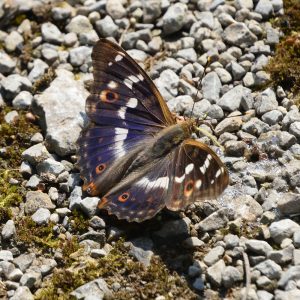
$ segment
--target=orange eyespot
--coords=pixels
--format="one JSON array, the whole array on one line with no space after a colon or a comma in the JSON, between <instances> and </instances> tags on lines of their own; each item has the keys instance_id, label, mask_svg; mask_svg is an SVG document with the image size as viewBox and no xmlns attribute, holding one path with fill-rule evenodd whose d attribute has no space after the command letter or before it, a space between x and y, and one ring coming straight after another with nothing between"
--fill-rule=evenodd
<instances>
[{"instance_id":1,"label":"orange eyespot","mask_svg":"<svg viewBox=\"0 0 300 300\"><path fill-rule=\"evenodd\" d=\"M185 185L184 191L184 195L187 197L188 197L192 194L194 185L194 181L193 180L189 180Z\"/></svg>"},{"instance_id":2,"label":"orange eyespot","mask_svg":"<svg viewBox=\"0 0 300 300\"><path fill-rule=\"evenodd\" d=\"M96 167L96 174L101 174L106 168L106 164L103 163L99 165Z\"/></svg>"},{"instance_id":3,"label":"orange eyespot","mask_svg":"<svg viewBox=\"0 0 300 300\"><path fill-rule=\"evenodd\" d=\"M100 94L100 100L104 102L112 103L118 100L119 97L118 94L112 91L108 90L103 90Z\"/></svg>"},{"instance_id":4,"label":"orange eyespot","mask_svg":"<svg viewBox=\"0 0 300 300\"><path fill-rule=\"evenodd\" d=\"M118 200L121 202L126 202L127 201L129 197L129 193L127 192L126 192L122 194L118 197Z\"/></svg>"}]
</instances>

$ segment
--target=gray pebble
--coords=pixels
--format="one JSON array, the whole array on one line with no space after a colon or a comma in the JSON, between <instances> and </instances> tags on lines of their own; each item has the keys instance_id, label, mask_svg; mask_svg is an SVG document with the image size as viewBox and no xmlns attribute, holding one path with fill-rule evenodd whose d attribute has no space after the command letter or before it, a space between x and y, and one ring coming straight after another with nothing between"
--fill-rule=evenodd
<instances>
[{"instance_id":1,"label":"gray pebble","mask_svg":"<svg viewBox=\"0 0 300 300\"><path fill-rule=\"evenodd\" d=\"M18 112L14 110L9 112L4 116L5 123L6 122L8 124L12 124L18 120L19 116Z\"/></svg>"},{"instance_id":2,"label":"gray pebble","mask_svg":"<svg viewBox=\"0 0 300 300\"><path fill-rule=\"evenodd\" d=\"M13 72L16 66L16 62L8 55L5 52L1 51L0 54L0 73L7 75Z\"/></svg>"},{"instance_id":3,"label":"gray pebble","mask_svg":"<svg viewBox=\"0 0 300 300\"><path fill-rule=\"evenodd\" d=\"M263 121L269 125L273 125L277 124L283 119L283 115L281 111L277 110L272 110L262 115L262 121Z\"/></svg>"},{"instance_id":4,"label":"gray pebble","mask_svg":"<svg viewBox=\"0 0 300 300\"><path fill-rule=\"evenodd\" d=\"M87 214L90 218L91 217L96 214L97 207L99 200L99 198L97 197L86 197L80 202L80 206L83 212Z\"/></svg>"},{"instance_id":5,"label":"gray pebble","mask_svg":"<svg viewBox=\"0 0 300 300\"><path fill-rule=\"evenodd\" d=\"M166 12L163 17L163 30L165 34L170 34L174 33L178 31L183 27L186 14L187 10L187 8L186 4L181 3L177 3L172 5L171 5Z\"/></svg>"},{"instance_id":6,"label":"gray pebble","mask_svg":"<svg viewBox=\"0 0 300 300\"><path fill-rule=\"evenodd\" d=\"M13 99L12 103L14 108L19 109L25 109L31 106L33 98L32 94L30 92L26 91L22 91Z\"/></svg>"},{"instance_id":7,"label":"gray pebble","mask_svg":"<svg viewBox=\"0 0 300 300\"><path fill-rule=\"evenodd\" d=\"M278 204L278 208L281 214L284 215L291 215L300 213L300 209L299 205L300 201L300 195L295 193L289 192L290 193L286 193L282 194L282 196L279 200L277 204Z\"/></svg>"},{"instance_id":8,"label":"gray pebble","mask_svg":"<svg viewBox=\"0 0 300 300\"><path fill-rule=\"evenodd\" d=\"M52 203L48 195L39 191L28 191L26 195L26 200L24 208L27 215L31 215L36 212L39 208L45 208L51 210L55 209L55 205L53 204Z\"/></svg>"},{"instance_id":9,"label":"gray pebble","mask_svg":"<svg viewBox=\"0 0 300 300\"><path fill-rule=\"evenodd\" d=\"M223 255L225 251L223 247L219 246L216 247L211 249L205 256L203 260L204 261L206 265L210 266L217 262Z\"/></svg>"},{"instance_id":10,"label":"gray pebble","mask_svg":"<svg viewBox=\"0 0 300 300\"><path fill-rule=\"evenodd\" d=\"M265 19L270 17L273 13L273 8L272 4L270 0L259 0L255 8L255 12L256 12L262 15Z\"/></svg>"},{"instance_id":11,"label":"gray pebble","mask_svg":"<svg viewBox=\"0 0 300 300\"><path fill-rule=\"evenodd\" d=\"M126 15L126 10L123 6L121 1L117 0L107 0L106 5L106 10L109 15L114 19L120 19Z\"/></svg>"},{"instance_id":12,"label":"gray pebble","mask_svg":"<svg viewBox=\"0 0 300 300\"><path fill-rule=\"evenodd\" d=\"M255 266L254 268L259 271L266 276L271 279L279 279L281 275L282 271L282 268L277 264L273 261L269 259L268 259L264 261Z\"/></svg>"},{"instance_id":13,"label":"gray pebble","mask_svg":"<svg viewBox=\"0 0 300 300\"><path fill-rule=\"evenodd\" d=\"M24 42L24 40L21 34L16 31L11 31L13 32L9 33L5 39L5 49L9 52L13 52L17 50L21 50L22 46Z\"/></svg>"},{"instance_id":14,"label":"gray pebble","mask_svg":"<svg viewBox=\"0 0 300 300\"><path fill-rule=\"evenodd\" d=\"M229 288L233 287L236 283L241 281L243 280L243 276L240 271L236 268L232 266L226 266L222 274L222 281L225 288Z\"/></svg>"},{"instance_id":15,"label":"gray pebble","mask_svg":"<svg viewBox=\"0 0 300 300\"><path fill-rule=\"evenodd\" d=\"M5 99L10 100L11 100L16 96L23 90L27 90L30 91L32 87L32 84L27 77L24 77L17 74L12 74L2 79L0 83L2 88L2 94Z\"/></svg>"},{"instance_id":16,"label":"gray pebble","mask_svg":"<svg viewBox=\"0 0 300 300\"><path fill-rule=\"evenodd\" d=\"M280 265L285 265L291 261L293 257L294 246L292 245L289 246L281 250L274 250L269 252L268 254L268 258Z\"/></svg>"},{"instance_id":17,"label":"gray pebble","mask_svg":"<svg viewBox=\"0 0 300 300\"><path fill-rule=\"evenodd\" d=\"M14 294L10 299L11 300L21 300L19 299L33 300L34 298L30 290L27 286L21 286L19 287L18 287Z\"/></svg>"},{"instance_id":18,"label":"gray pebble","mask_svg":"<svg viewBox=\"0 0 300 300\"><path fill-rule=\"evenodd\" d=\"M61 44L63 41L63 35L60 31L57 26L49 22L45 23L43 23L41 29L42 36L44 41L47 42L55 44Z\"/></svg>"},{"instance_id":19,"label":"gray pebble","mask_svg":"<svg viewBox=\"0 0 300 300\"><path fill-rule=\"evenodd\" d=\"M15 235L16 231L15 225L13 220L8 220L4 225L1 232L2 238L5 240L7 240L11 238Z\"/></svg>"},{"instance_id":20,"label":"gray pebble","mask_svg":"<svg viewBox=\"0 0 300 300\"><path fill-rule=\"evenodd\" d=\"M107 15L104 19L98 20L95 24L97 32L99 33L101 37L116 37L118 34L118 27L114 22L112 18L108 15Z\"/></svg>"},{"instance_id":21,"label":"gray pebble","mask_svg":"<svg viewBox=\"0 0 300 300\"><path fill-rule=\"evenodd\" d=\"M289 219L284 219L276 222L274 222L269 226L271 236L275 242L280 243L281 243L283 239L288 238L292 236L294 232L300 228L299 224Z\"/></svg>"},{"instance_id":22,"label":"gray pebble","mask_svg":"<svg viewBox=\"0 0 300 300\"><path fill-rule=\"evenodd\" d=\"M203 291L205 287L205 285L203 279L200 277L198 277L193 283L193 288L198 291Z\"/></svg>"},{"instance_id":23,"label":"gray pebble","mask_svg":"<svg viewBox=\"0 0 300 300\"><path fill-rule=\"evenodd\" d=\"M65 34L64 39L64 44L69 47L71 47L75 45L78 40L77 36L74 32L70 32L70 33Z\"/></svg>"},{"instance_id":24,"label":"gray pebble","mask_svg":"<svg viewBox=\"0 0 300 300\"><path fill-rule=\"evenodd\" d=\"M217 102L219 100L220 92L222 85L220 80L219 77L216 72L211 72L206 75L205 76L202 81L202 87L203 97L212 103L212 104Z\"/></svg>"},{"instance_id":25,"label":"gray pebble","mask_svg":"<svg viewBox=\"0 0 300 300\"><path fill-rule=\"evenodd\" d=\"M283 288L287 285L289 281L294 280L299 280L300 278L300 266L291 266L291 267L287 269L287 270L283 272L279 281L278 282L278 286Z\"/></svg>"},{"instance_id":26,"label":"gray pebble","mask_svg":"<svg viewBox=\"0 0 300 300\"><path fill-rule=\"evenodd\" d=\"M35 271L29 270L21 277L20 282L20 283L22 286L26 286L30 289L33 288L33 287L38 285L41 280L41 273Z\"/></svg>"},{"instance_id":27,"label":"gray pebble","mask_svg":"<svg viewBox=\"0 0 300 300\"><path fill-rule=\"evenodd\" d=\"M61 21L66 19L71 16L72 11L70 7L68 6L64 6L66 7L53 7L51 11L52 13L53 19L57 21Z\"/></svg>"},{"instance_id":28,"label":"gray pebble","mask_svg":"<svg viewBox=\"0 0 300 300\"><path fill-rule=\"evenodd\" d=\"M298 142L300 143L300 121L296 122L295 122L290 125L289 132L290 133L296 137Z\"/></svg>"},{"instance_id":29,"label":"gray pebble","mask_svg":"<svg viewBox=\"0 0 300 300\"><path fill-rule=\"evenodd\" d=\"M265 241L261 240L255 240L251 239L253 240L247 240L245 244L247 248L248 251L254 252L254 253L259 255L263 255L267 256L268 253L274 249Z\"/></svg>"},{"instance_id":30,"label":"gray pebble","mask_svg":"<svg viewBox=\"0 0 300 300\"><path fill-rule=\"evenodd\" d=\"M37 172L41 177L46 178L50 181L55 180L58 175L65 171L65 168L63 164L51 158L47 158L47 159L41 162L37 165Z\"/></svg>"},{"instance_id":31,"label":"gray pebble","mask_svg":"<svg viewBox=\"0 0 300 300\"><path fill-rule=\"evenodd\" d=\"M207 272L207 280L213 285L218 287L221 285L222 281L222 274L225 270L226 266L223 260L220 260L208 268L206 272Z\"/></svg>"},{"instance_id":32,"label":"gray pebble","mask_svg":"<svg viewBox=\"0 0 300 300\"><path fill-rule=\"evenodd\" d=\"M0 250L0 261L5 261L10 262L8 261L13 261L13 256L11 251L7 250Z\"/></svg>"},{"instance_id":33,"label":"gray pebble","mask_svg":"<svg viewBox=\"0 0 300 300\"><path fill-rule=\"evenodd\" d=\"M95 296L99 299L103 299L106 298L108 299L112 297L112 294L106 283L104 279L100 278L98 278L83 285L79 287L70 293L71 296L77 299L81 299L90 297Z\"/></svg>"},{"instance_id":34,"label":"gray pebble","mask_svg":"<svg viewBox=\"0 0 300 300\"><path fill-rule=\"evenodd\" d=\"M228 209L226 208L222 208L215 212L210 215L203 220L199 223L195 225L195 229L197 230L199 229L204 232L206 232L222 228L222 227L226 226L226 225L228 221Z\"/></svg>"},{"instance_id":35,"label":"gray pebble","mask_svg":"<svg viewBox=\"0 0 300 300\"><path fill-rule=\"evenodd\" d=\"M164 224L162 228L154 233L154 238L163 243L167 240L177 240L185 239L189 237L190 229L189 227L191 222L189 218L184 218L179 220L169 221Z\"/></svg>"},{"instance_id":36,"label":"gray pebble","mask_svg":"<svg viewBox=\"0 0 300 300\"><path fill-rule=\"evenodd\" d=\"M161 14L161 0L150 0L142 2L143 6L143 19L144 23L153 23Z\"/></svg>"},{"instance_id":37,"label":"gray pebble","mask_svg":"<svg viewBox=\"0 0 300 300\"><path fill-rule=\"evenodd\" d=\"M28 188L33 189L37 189L39 184L41 183L41 178L35 174L33 175L32 175L26 183L25 187Z\"/></svg>"},{"instance_id":38,"label":"gray pebble","mask_svg":"<svg viewBox=\"0 0 300 300\"><path fill-rule=\"evenodd\" d=\"M93 31L93 27L89 20L86 16L80 15L76 15L78 16L73 17L69 23L66 27L66 31L69 32L73 32L77 34L86 33L91 31L92 29Z\"/></svg>"},{"instance_id":39,"label":"gray pebble","mask_svg":"<svg viewBox=\"0 0 300 300\"><path fill-rule=\"evenodd\" d=\"M70 57L69 55L70 62L74 67L78 67L89 61L91 53L91 48L90 48L86 46L81 46L70 50Z\"/></svg>"},{"instance_id":40,"label":"gray pebble","mask_svg":"<svg viewBox=\"0 0 300 300\"><path fill-rule=\"evenodd\" d=\"M251 90L242 86L243 85L238 85L223 95L217 102L218 105L224 110L230 111L231 112L239 109L240 108L242 99L246 97L251 93Z\"/></svg>"},{"instance_id":41,"label":"gray pebble","mask_svg":"<svg viewBox=\"0 0 300 300\"><path fill-rule=\"evenodd\" d=\"M11 272L9 274L7 278L12 281L18 282L23 275L23 272L19 269L17 268L15 269Z\"/></svg>"},{"instance_id":42,"label":"gray pebble","mask_svg":"<svg viewBox=\"0 0 300 300\"><path fill-rule=\"evenodd\" d=\"M50 218L50 211L48 209L44 208L39 208L31 217L34 222L38 225L40 225L47 224Z\"/></svg>"},{"instance_id":43,"label":"gray pebble","mask_svg":"<svg viewBox=\"0 0 300 300\"><path fill-rule=\"evenodd\" d=\"M55 49L47 48L43 48L41 51L41 53L43 57L46 61L48 64L52 64L57 58L58 60L58 53Z\"/></svg>"},{"instance_id":44,"label":"gray pebble","mask_svg":"<svg viewBox=\"0 0 300 300\"><path fill-rule=\"evenodd\" d=\"M157 87L166 101L171 100L172 98L177 96L178 91L177 86L178 88L179 78L178 76L174 71L170 70L166 70L161 73L159 78L155 80L155 83Z\"/></svg>"},{"instance_id":45,"label":"gray pebble","mask_svg":"<svg viewBox=\"0 0 300 300\"><path fill-rule=\"evenodd\" d=\"M245 48L251 46L257 39L257 38L248 28L244 23L240 23L238 22L230 25L224 30L224 38L227 43L238 46L242 48Z\"/></svg>"},{"instance_id":46,"label":"gray pebble","mask_svg":"<svg viewBox=\"0 0 300 300\"><path fill-rule=\"evenodd\" d=\"M33 83L35 82L42 77L45 73L49 66L45 62L40 59L35 59L33 63L33 67L28 76L29 80Z\"/></svg>"},{"instance_id":47,"label":"gray pebble","mask_svg":"<svg viewBox=\"0 0 300 300\"><path fill-rule=\"evenodd\" d=\"M93 216L89 221L89 225L96 230L98 229L102 229L106 227L105 221L101 218L98 216Z\"/></svg>"}]
</instances>

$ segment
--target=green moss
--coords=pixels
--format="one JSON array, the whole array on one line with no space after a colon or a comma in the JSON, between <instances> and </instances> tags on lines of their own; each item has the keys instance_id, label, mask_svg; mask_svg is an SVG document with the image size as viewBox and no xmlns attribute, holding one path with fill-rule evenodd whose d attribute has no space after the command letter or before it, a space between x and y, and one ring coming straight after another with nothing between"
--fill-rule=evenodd
<instances>
[{"instance_id":1,"label":"green moss","mask_svg":"<svg viewBox=\"0 0 300 300\"><path fill-rule=\"evenodd\" d=\"M83 214L77 210L73 210L72 213L72 215L70 217L70 221L72 225L72 228L76 233L81 234L87 232L89 225L89 219Z\"/></svg>"},{"instance_id":2,"label":"green moss","mask_svg":"<svg viewBox=\"0 0 300 300\"><path fill-rule=\"evenodd\" d=\"M10 208L6 207L0 207L0 224L2 224L9 220L10 219L12 219L12 213Z\"/></svg>"},{"instance_id":3,"label":"green moss","mask_svg":"<svg viewBox=\"0 0 300 300\"><path fill-rule=\"evenodd\" d=\"M285 35L276 47L275 54L270 60L265 70L271 74L271 85L281 85L286 90L290 91L296 103L300 104L300 0L284 0L284 7L285 15L276 19L273 23L274 25L279 27L285 34Z\"/></svg>"},{"instance_id":4,"label":"green moss","mask_svg":"<svg viewBox=\"0 0 300 300\"><path fill-rule=\"evenodd\" d=\"M54 224L50 223L47 225L37 225L31 218L26 216L16 220L16 229L18 240L25 244L27 247L34 246L40 248L43 250L49 250L49 248L53 249L54 248L59 248L60 242L58 238L54 236L53 229Z\"/></svg>"},{"instance_id":5,"label":"green moss","mask_svg":"<svg viewBox=\"0 0 300 300\"><path fill-rule=\"evenodd\" d=\"M31 146L30 139L34 133L40 131L38 127L29 121L26 117L26 112L22 111L19 111L19 116L17 120L12 124L8 124L4 121L4 117L12 108L5 108L0 111L0 148L5 149L4 153L0 157L0 170L18 169L22 161L21 154L23 151Z\"/></svg>"},{"instance_id":6,"label":"green moss","mask_svg":"<svg viewBox=\"0 0 300 300\"><path fill-rule=\"evenodd\" d=\"M101 277L110 285L115 282L119 282L122 287L129 286L133 289L129 290L122 289L114 294L114 299L154 299L159 295L163 295L169 300L172 293L172 299L196 299L197 297L189 288L186 282L176 273L171 273L159 258L154 258L150 266L146 269L139 263L132 260L128 253L128 249L124 246L124 242L120 240L115 245L112 251L105 257L98 259L93 259L81 257L70 268L57 270L49 281L45 283L45 287L38 291L36 295L36 299L44 300L45 299L70 299L70 294L73 290L82 285L97 278Z\"/></svg>"}]
</instances>

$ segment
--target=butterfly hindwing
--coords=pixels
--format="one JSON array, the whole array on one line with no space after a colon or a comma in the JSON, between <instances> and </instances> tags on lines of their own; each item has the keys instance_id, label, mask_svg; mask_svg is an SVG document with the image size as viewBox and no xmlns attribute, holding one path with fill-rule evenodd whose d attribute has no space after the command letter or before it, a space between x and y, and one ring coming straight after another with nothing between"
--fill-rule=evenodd
<instances>
[{"instance_id":1,"label":"butterfly hindwing","mask_svg":"<svg viewBox=\"0 0 300 300\"><path fill-rule=\"evenodd\" d=\"M216 199L221 194L228 184L229 179L227 169L213 150L210 149L206 144L198 142L192 139L186 139L176 151L176 159L173 165L173 177L171 197L167 199L166 204L167 208L171 210L181 210L190 204L196 201L203 200Z\"/></svg>"},{"instance_id":2,"label":"butterfly hindwing","mask_svg":"<svg viewBox=\"0 0 300 300\"><path fill-rule=\"evenodd\" d=\"M103 197L99 204L99 208L105 208L110 214L114 214L120 219L125 219L128 221L140 222L151 218L159 212L165 205L165 199L168 197L171 174L169 173L171 169L169 167L173 159L173 154L169 154L169 155L161 159L150 167L145 175L138 178L135 182L116 191L113 190Z\"/></svg>"}]
</instances>

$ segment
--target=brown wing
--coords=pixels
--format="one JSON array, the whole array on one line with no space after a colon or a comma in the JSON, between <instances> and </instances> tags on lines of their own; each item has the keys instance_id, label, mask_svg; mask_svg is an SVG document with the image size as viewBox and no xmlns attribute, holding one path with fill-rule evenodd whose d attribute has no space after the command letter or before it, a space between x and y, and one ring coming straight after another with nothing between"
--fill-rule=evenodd
<instances>
[{"instance_id":1,"label":"brown wing","mask_svg":"<svg viewBox=\"0 0 300 300\"><path fill-rule=\"evenodd\" d=\"M94 71L94 77L93 94L98 94L109 88L111 90L108 85L112 82L111 87L115 85L120 97L113 104L132 108L132 101L129 103L130 99L136 99L138 102L134 108L142 113L152 115L157 122L168 126L176 123L165 102L160 93L153 82L142 68L118 45L106 39L100 39L96 44L93 49L92 55Z\"/></svg>"},{"instance_id":2,"label":"brown wing","mask_svg":"<svg viewBox=\"0 0 300 300\"><path fill-rule=\"evenodd\" d=\"M172 167L173 169L173 174L172 183L170 186L169 196L166 200L166 207L171 210L182 210L188 205L196 201L202 200L215 199L222 193L229 183L229 177L227 169L215 152L209 147L206 144L198 142L192 139L188 139L176 150L175 159Z\"/></svg>"}]
</instances>

